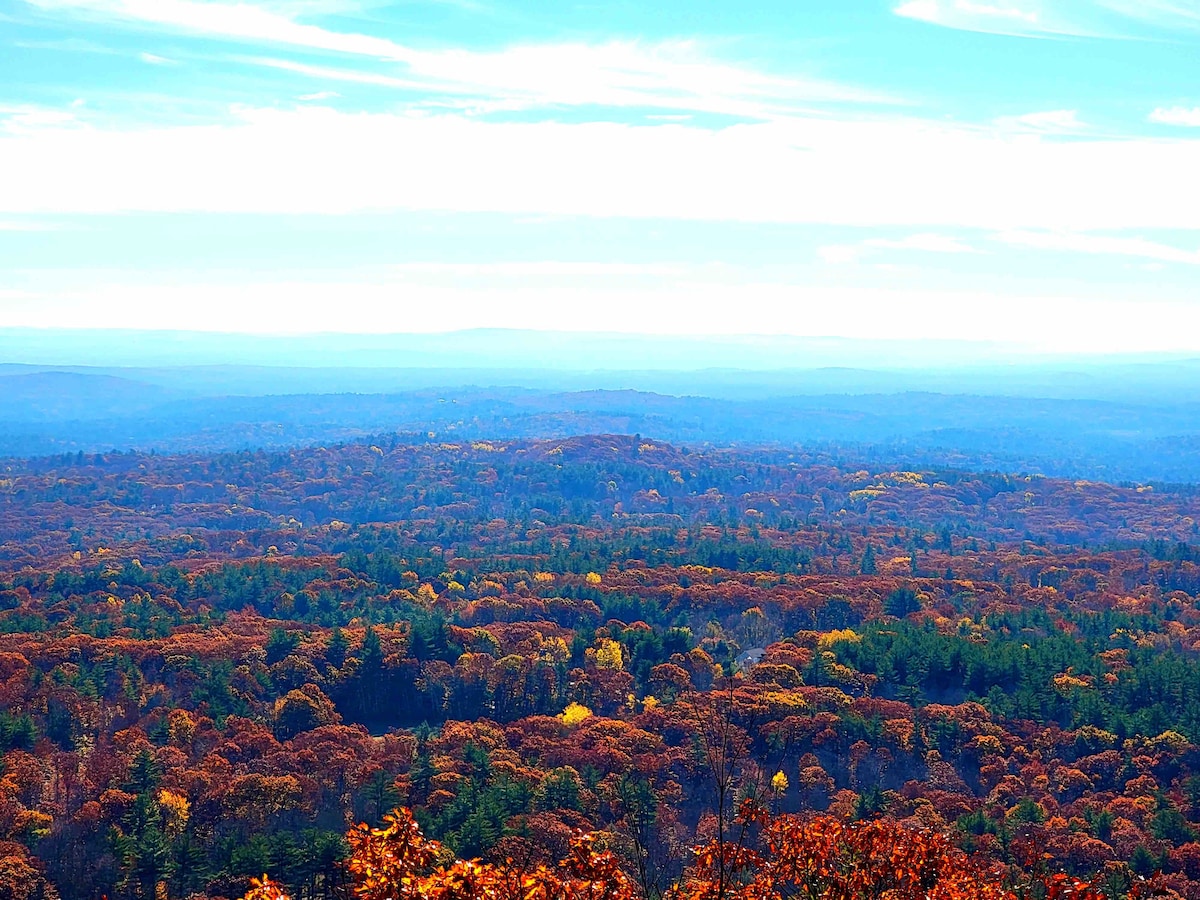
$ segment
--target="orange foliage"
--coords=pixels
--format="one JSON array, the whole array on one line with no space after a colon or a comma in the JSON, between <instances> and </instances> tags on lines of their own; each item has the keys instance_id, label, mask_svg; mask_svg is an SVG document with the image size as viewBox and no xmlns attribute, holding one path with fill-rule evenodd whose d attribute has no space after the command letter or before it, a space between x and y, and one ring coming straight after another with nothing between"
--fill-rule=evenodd
<instances>
[{"instance_id":1,"label":"orange foliage","mask_svg":"<svg viewBox=\"0 0 1200 900\"><path fill-rule=\"evenodd\" d=\"M772 818L760 807L744 803L740 822L761 828L760 850L739 842L713 842L697 850L694 866L666 893L670 900L860 900L865 897L892 900L1015 900L1019 896L1005 883L1004 869L985 866L956 848L941 833L911 829L886 820L848 824L827 815L808 818L787 815ZM355 900L636 900L636 889L611 852L599 849L597 836L576 832L566 857L555 866L453 860L442 845L425 837L408 809L399 809L385 817L381 829L360 824L346 835L352 852L346 863ZM1103 900L1103 895L1085 883L1061 874L1039 879L1036 895L1052 900ZM243 900L288 900L282 886L266 877L254 880Z\"/></svg>"},{"instance_id":2,"label":"orange foliage","mask_svg":"<svg viewBox=\"0 0 1200 900\"><path fill-rule=\"evenodd\" d=\"M597 850L594 836L579 834L571 841L569 855L555 867L540 865L529 869L508 862L500 866L473 861L451 861L440 843L425 838L407 808L384 817L384 828L373 828L360 824L346 835L352 852L345 866L352 880L351 895L359 900L517 900L634 900L633 888L611 853ZM243 900L289 900L280 885L265 877L255 881Z\"/></svg>"}]
</instances>

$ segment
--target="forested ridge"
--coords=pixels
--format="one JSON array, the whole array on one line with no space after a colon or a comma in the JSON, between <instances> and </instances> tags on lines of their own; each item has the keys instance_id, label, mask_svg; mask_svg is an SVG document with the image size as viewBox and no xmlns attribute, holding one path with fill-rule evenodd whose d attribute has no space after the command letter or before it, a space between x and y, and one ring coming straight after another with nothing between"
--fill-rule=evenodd
<instances>
[{"instance_id":1,"label":"forested ridge","mask_svg":"<svg viewBox=\"0 0 1200 900\"><path fill-rule=\"evenodd\" d=\"M419 851L405 870L429 897L511 895L446 893L451 870L483 879L542 878L540 890L597 897L874 896L863 881L845 895L777 867L782 847L817 854L816 835L846 828L843 847L900 847L927 866L905 889L927 892L951 868L1012 896L1066 896L1086 883L1102 897L1159 891L1200 898L1200 492L1188 485L1119 485L960 470L848 469L826 450L688 448L630 436L598 435L547 441L406 440L227 454L75 454L0 462L0 898L240 898L264 873L294 900L368 895L354 862L405 833ZM966 881L941 896L982 896Z\"/></svg>"},{"instance_id":2,"label":"forested ridge","mask_svg":"<svg viewBox=\"0 0 1200 900\"><path fill-rule=\"evenodd\" d=\"M430 433L450 442L527 441L591 433L646 433L671 443L787 447L802 445L840 467L994 469L1106 481L1137 480L1200 481L1200 419L1191 367L1101 369L1091 375L1043 369L1032 386L1013 371L871 372L843 368L773 374L729 371L642 373L490 372L483 370L360 370L207 368L31 371L0 365L0 456L95 452L117 447L173 454L264 448L279 450L317 444L364 443L425 443ZM526 381L540 388L476 386Z\"/></svg>"}]
</instances>

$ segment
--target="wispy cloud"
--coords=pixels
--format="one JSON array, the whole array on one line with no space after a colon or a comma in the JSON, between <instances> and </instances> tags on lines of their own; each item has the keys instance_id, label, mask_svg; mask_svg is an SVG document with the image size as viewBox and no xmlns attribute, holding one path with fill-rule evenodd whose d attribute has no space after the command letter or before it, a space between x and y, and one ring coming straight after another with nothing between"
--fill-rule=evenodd
<instances>
[{"instance_id":1,"label":"wispy cloud","mask_svg":"<svg viewBox=\"0 0 1200 900\"><path fill-rule=\"evenodd\" d=\"M869 239L863 243L867 246L874 248L900 250L910 250L933 253L954 254L974 253L979 251L970 245L956 238L934 233L918 233L899 239L885 239L879 238Z\"/></svg>"},{"instance_id":2,"label":"wispy cloud","mask_svg":"<svg viewBox=\"0 0 1200 900\"><path fill-rule=\"evenodd\" d=\"M1150 36L1166 32L1191 31L1200 29L1200 3L1195 0L903 0L892 8L896 15L954 29L1023 37L1110 37Z\"/></svg>"},{"instance_id":3,"label":"wispy cloud","mask_svg":"<svg viewBox=\"0 0 1200 900\"><path fill-rule=\"evenodd\" d=\"M83 105L81 100L76 100L67 108L53 108L30 105L0 106L0 133L8 133L14 135L40 133L48 128L57 130L79 124L78 114L74 111Z\"/></svg>"},{"instance_id":4,"label":"wispy cloud","mask_svg":"<svg viewBox=\"0 0 1200 900\"><path fill-rule=\"evenodd\" d=\"M1007 35L1035 37L1042 36L1087 34L1087 30L1067 19L1052 14L1037 0L994 0L990 2L976 2L972 0L906 0L893 7L894 13L899 16L955 29Z\"/></svg>"},{"instance_id":5,"label":"wispy cloud","mask_svg":"<svg viewBox=\"0 0 1200 900\"><path fill-rule=\"evenodd\" d=\"M31 49L48 50L69 53L76 53L102 55L120 55L123 51L91 41L76 37L49 40L24 40L14 41L12 45L24 49Z\"/></svg>"},{"instance_id":6,"label":"wispy cloud","mask_svg":"<svg viewBox=\"0 0 1200 900\"><path fill-rule=\"evenodd\" d=\"M1024 230L1016 230L998 233L993 239L1009 245L1047 250L1139 258L1193 265L1200 265L1200 250L1187 250L1137 237L1124 237L1066 232L1055 232Z\"/></svg>"},{"instance_id":7,"label":"wispy cloud","mask_svg":"<svg viewBox=\"0 0 1200 900\"><path fill-rule=\"evenodd\" d=\"M1082 131L1088 126L1079 119L1077 110L1052 110L1025 114L1017 116L999 118L996 123L1000 127L1013 130L1050 134L1066 134Z\"/></svg>"},{"instance_id":8,"label":"wispy cloud","mask_svg":"<svg viewBox=\"0 0 1200 900\"><path fill-rule=\"evenodd\" d=\"M158 26L192 34L238 40L272 43L386 59L403 60L408 52L405 48L387 39L360 34L334 32L313 25L300 23L281 13L247 3L201 2L197 0L25 0L32 5L53 12L73 11L81 15L149 26Z\"/></svg>"},{"instance_id":9,"label":"wispy cloud","mask_svg":"<svg viewBox=\"0 0 1200 900\"><path fill-rule=\"evenodd\" d=\"M408 90L427 90L428 84L418 80L365 71L313 65L285 59L261 57L239 58L240 62L291 72L307 76L317 81L353 83Z\"/></svg>"},{"instance_id":10,"label":"wispy cloud","mask_svg":"<svg viewBox=\"0 0 1200 900\"><path fill-rule=\"evenodd\" d=\"M536 104L562 105L645 106L757 115L781 112L805 102L892 102L882 94L824 81L776 76L711 58L693 41L667 41L651 44L628 41L612 41L600 44L520 45L491 54L460 50L416 53L408 62L410 71L435 83Z\"/></svg>"},{"instance_id":11,"label":"wispy cloud","mask_svg":"<svg viewBox=\"0 0 1200 900\"><path fill-rule=\"evenodd\" d=\"M154 65L177 64L176 60L146 51L133 53L125 49L119 49L79 38L64 38L55 40L29 41L15 41L13 46L29 49L46 50L76 54L85 54L97 56L132 56L147 64Z\"/></svg>"},{"instance_id":12,"label":"wispy cloud","mask_svg":"<svg viewBox=\"0 0 1200 900\"><path fill-rule=\"evenodd\" d=\"M1200 127L1200 106L1191 108L1176 106L1155 109L1148 118L1151 122L1168 125L1188 127Z\"/></svg>"},{"instance_id":13,"label":"wispy cloud","mask_svg":"<svg viewBox=\"0 0 1200 900\"><path fill-rule=\"evenodd\" d=\"M1153 25L1162 27L1192 29L1200 27L1200 3L1195 0L1095 0L1096 4L1105 9L1124 16Z\"/></svg>"},{"instance_id":14,"label":"wispy cloud","mask_svg":"<svg viewBox=\"0 0 1200 900\"><path fill-rule=\"evenodd\" d=\"M901 238L870 238L857 243L825 245L817 248L817 254L826 263L834 265L844 265L858 262L873 251L883 250L943 254L966 254L979 252L976 248L956 238L936 233L923 232L914 234Z\"/></svg>"},{"instance_id":15,"label":"wispy cloud","mask_svg":"<svg viewBox=\"0 0 1200 900\"><path fill-rule=\"evenodd\" d=\"M256 62L320 79L466 95L499 102L505 108L545 105L568 106L661 107L763 117L813 102L894 103L887 95L820 79L774 75L714 58L693 41L570 43L518 45L490 53L463 49L422 50L372 35L336 31L300 21L284 13L244 3L202 2L195 0L25 0L43 9L225 40L333 52L398 67L395 72L314 66L287 60L259 58Z\"/></svg>"}]
</instances>

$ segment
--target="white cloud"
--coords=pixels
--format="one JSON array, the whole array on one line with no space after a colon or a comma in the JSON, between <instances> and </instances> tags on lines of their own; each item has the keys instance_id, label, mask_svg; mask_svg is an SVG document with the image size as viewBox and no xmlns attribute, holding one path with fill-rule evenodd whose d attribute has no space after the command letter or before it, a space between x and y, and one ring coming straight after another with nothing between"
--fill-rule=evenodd
<instances>
[{"instance_id":1,"label":"white cloud","mask_svg":"<svg viewBox=\"0 0 1200 900\"><path fill-rule=\"evenodd\" d=\"M973 247L955 238L933 233L919 233L900 239L869 239L863 243L869 247L886 249L907 250L914 250L926 252L952 254L974 253L978 251Z\"/></svg>"},{"instance_id":2,"label":"white cloud","mask_svg":"<svg viewBox=\"0 0 1200 900\"><path fill-rule=\"evenodd\" d=\"M1097 5L1114 13L1158 26L1189 29L1200 26L1200 3L1195 0L1096 0Z\"/></svg>"},{"instance_id":3,"label":"white cloud","mask_svg":"<svg viewBox=\"0 0 1200 900\"><path fill-rule=\"evenodd\" d=\"M1014 230L994 235L994 239L1006 244L1039 249L1142 258L1200 266L1200 250L1187 250L1137 237L1127 237L1061 232Z\"/></svg>"},{"instance_id":4,"label":"white cloud","mask_svg":"<svg viewBox=\"0 0 1200 900\"><path fill-rule=\"evenodd\" d=\"M657 107L769 118L795 109L798 104L816 102L892 103L887 96L829 82L772 76L707 57L692 41L669 41L652 44L612 40L602 44L562 44L517 46L494 52L455 50L407 52L403 76L370 71L309 65L288 60L257 58L248 61L329 81L354 82L436 94L473 97L494 108L523 108L549 106Z\"/></svg>"},{"instance_id":5,"label":"white cloud","mask_svg":"<svg viewBox=\"0 0 1200 900\"><path fill-rule=\"evenodd\" d=\"M339 98L341 95L334 91L319 91L313 93L301 95L296 99L305 102L309 102L320 101Z\"/></svg>"},{"instance_id":6,"label":"white cloud","mask_svg":"<svg viewBox=\"0 0 1200 900\"><path fill-rule=\"evenodd\" d=\"M138 56L141 61L150 65L172 65L174 61L158 55L147 52L141 52Z\"/></svg>"},{"instance_id":7,"label":"white cloud","mask_svg":"<svg viewBox=\"0 0 1200 900\"><path fill-rule=\"evenodd\" d=\"M490 122L449 114L351 114L316 105L292 109L238 109L235 120L218 125L102 129L52 115L0 132L0 214L150 211L323 213L399 209L547 215L822 223L910 228L1075 229L1200 228L1200 182L1194 176L1200 141L1135 139L1058 139L900 118L850 121L813 117L712 128L681 124Z\"/></svg>"},{"instance_id":8,"label":"white cloud","mask_svg":"<svg viewBox=\"0 0 1200 900\"><path fill-rule=\"evenodd\" d=\"M795 103L815 101L882 102L887 99L881 95L827 82L773 76L708 58L693 41L667 41L654 44L614 41L596 45L572 44L517 46L490 54L459 50L417 53L409 61L410 71L439 85L538 104L564 105L648 106L765 116L795 107Z\"/></svg>"},{"instance_id":9,"label":"white cloud","mask_svg":"<svg viewBox=\"0 0 1200 900\"><path fill-rule=\"evenodd\" d=\"M1079 118L1077 110L1052 110L1025 114L1012 117L1002 117L995 122L1000 127L1013 130L1052 134L1063 134L1081 131L1087 127Z\"/></svg>"},{"instance_id":10,"label":"white cloud","mask_svg":"<svg viewBox=\"0 0 1200 900\"><path fill-rule=\"evenodd\" d=\"M371 35L337 32L295 20L284 13L249 4L192 0L25 0L44 9L99 17L125 24L169 29L207 37L335 52L382 61L402 67L396 74L310 66L290 61L259 59L254 61L318 78L464 94L508 102L506 107L544 105L654 106L766 117L804 102L895 102L884 95L817 79L776 76L712 58L691 41L578 43L516 46L489 53L457 49L424 51Z\"/></svg>"},{"instance_id":11,"label":"white cloud","mask_svg":"<svg viewBox=\"0 0 1200 900\"><path fill-rule=\"evenodd\" d=\"M997 0L993 3L975 2L971 0L909 0L894 7L893 12L899 16L955 29L1019 36L1059 35L1077 33L1077 28L1067 21L1050 15L1037 0L1024 0L1017 2L1010 0Z\"/></svg>"},{"instance_id":12,"label":"white cloud","mask_svg":"<svg viewBox=\"0 0 1200 900\"><path fill-rule=\"evenodd\" d=\"M408 50L389 40L366 35L339 33L294 21L286 15L246 2L225 3L196 0L25 0L38 8L57 12L69 10L88 15L168 28L206 36L282 44L387 59L404 60Z\"/></svg>"},{"instance_id":13,"label":"white cloud","mask_svg":"<svg viewBox=\"0 0 1200 900\"><path fill-rule=\"evenodd\" d=\"M958 254L979 252L974 248L955 238L934 233L917 233L899 239L883 238L871 238L855 244L836 244L817 247L817 254L825 262L832 265L846 265L858 262L872 250L897 250L909 252L914 251L927 253Z\"/></svg>"},{"instance_id":14,"label":"white cloud","mask_svg":"<svg viewBox=\"0 0 1200 900\"><path fill-rule=\"evenodd\" d=\"M325 66L318 66L284 59L253 57L239 60L243 62L300 74L322 81L336 81L371 85L410 90L423 90L428 87L427 83L407 78L400 78L379 73L342 69Z\"/></svg>"},{"instance_id":15,"label":"white cloud","mask_svg":"<svg viewBox=\"0 0 1200 900\"><path fill-rule=\"evenodd\" d=\"M896 15L954 29L1023 37L1086 36L1108 38L1159 35L1163 32L1191 31L1200 28L1200 3L1195 0L990 0L907 0L892 7Z\"/></svg>"},{"instance_id":16,"label":"white cloud","mask_svg":"<svg viewBox=\"0 0 1200 900\"><path fill-rule=\"evenodd\" d=\"M0 135L7 133L13 135L43 133L48 128L57 130L79 124L78 114L70 110L78 110L86 104L81 98L70 102L68 109L40 107L29 105L6 106L0 105Z\"/></svg>"},{"instance_id":17,"label":"white cloud","mask_svg":"<svg viewBox=\"0 0 1200 900\"><path fill-rule=\"evenodd\" d=\"M1189 108L1176 106L1177 107L1159 108L1155 109L1149 116L1149 121L1161 124L1188 127L1200 127L1200 107Z\"/></svg>"},{"instance_id":18,"label":"white cloud","mask_svg":"<svg viewBox=\"0 0 1200 900\"><path fill-rule=\"evenodd\" d=\"M821 259L830 265L845 265L857 262L861 255L862 251L860 246L839 244L818 247L817 252Z\"/></svg>"},{"instance_id":19,"label":"white cloud","mask_svg":"<svg viewBox=\"0 0 1200 900\"><path fill-rule=\"evenodd\" d=\"M947 19L961 19L976 17L982 20L997 20L1010 23L1015 22L1037 27L1040 17L1039 12L1026 6L1009 3L978 3L967 0L911 0L896 7L894 12L898 15L942 24Z\"/></svg>"}]
</instances>

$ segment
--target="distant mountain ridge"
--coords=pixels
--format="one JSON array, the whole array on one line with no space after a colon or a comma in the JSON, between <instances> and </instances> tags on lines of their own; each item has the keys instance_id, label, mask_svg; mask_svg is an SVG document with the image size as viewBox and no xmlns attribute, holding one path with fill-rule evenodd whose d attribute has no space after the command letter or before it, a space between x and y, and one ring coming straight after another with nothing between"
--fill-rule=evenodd
<instances>
[{"instance_id":1,"label":"distant mountain ridge","mask_svg":"<svg viewBox=\"0 0 1200 900\"><path fill-rule=\"evenodd\" d=\"M141 381L109 374L51 370L14 374L0 374L0 421L34 421L93 420L125 416L146 411L183 395L181 391Z\"/></svg>"},{"instance_id":2,"label":"distant mountain ridge","mask_svg":"<svg viewBox=\"0 0 1200 900\"><path fill-rule=\"evenodd\" d=\"M869 459L883 451L912 461L1108 480L1200 481L1200 361L1184 357L1025 358L995 344L740 337L659 338L642 335L589 335L511 331L468 331L435 335L318 335L266 337L190 333L0 329L0 455L25 456L132 449L168 452L277 448L352 440L396 432L450 439L557 437L584 432L632 433L689 444L828 444L839 459Z\"/></svg>"},{"instance_id":3,"label":"distant mountain ridge","mask_svg":"<svg viewBox=\"0 0 1200 900\"><path fill-rule=\"evenodd\" d=\"M1200 402L1166 404L915 392L742 397L683 396L634 390L551 391L519 387L426 388L392 393L312 393L249 395L212 395L102 374L44 372L18 375L0 373L0 456L39 456L67 452L136 449L164 452L250 450L337 443L397 432L445 440L560 437L581 432L634 434L691 445L766 444L785 446L826 444L832 459L867 462L882 453L921 464L1018 471L1115 481L1200 481Z\"/></svg>"}]
</instances>

